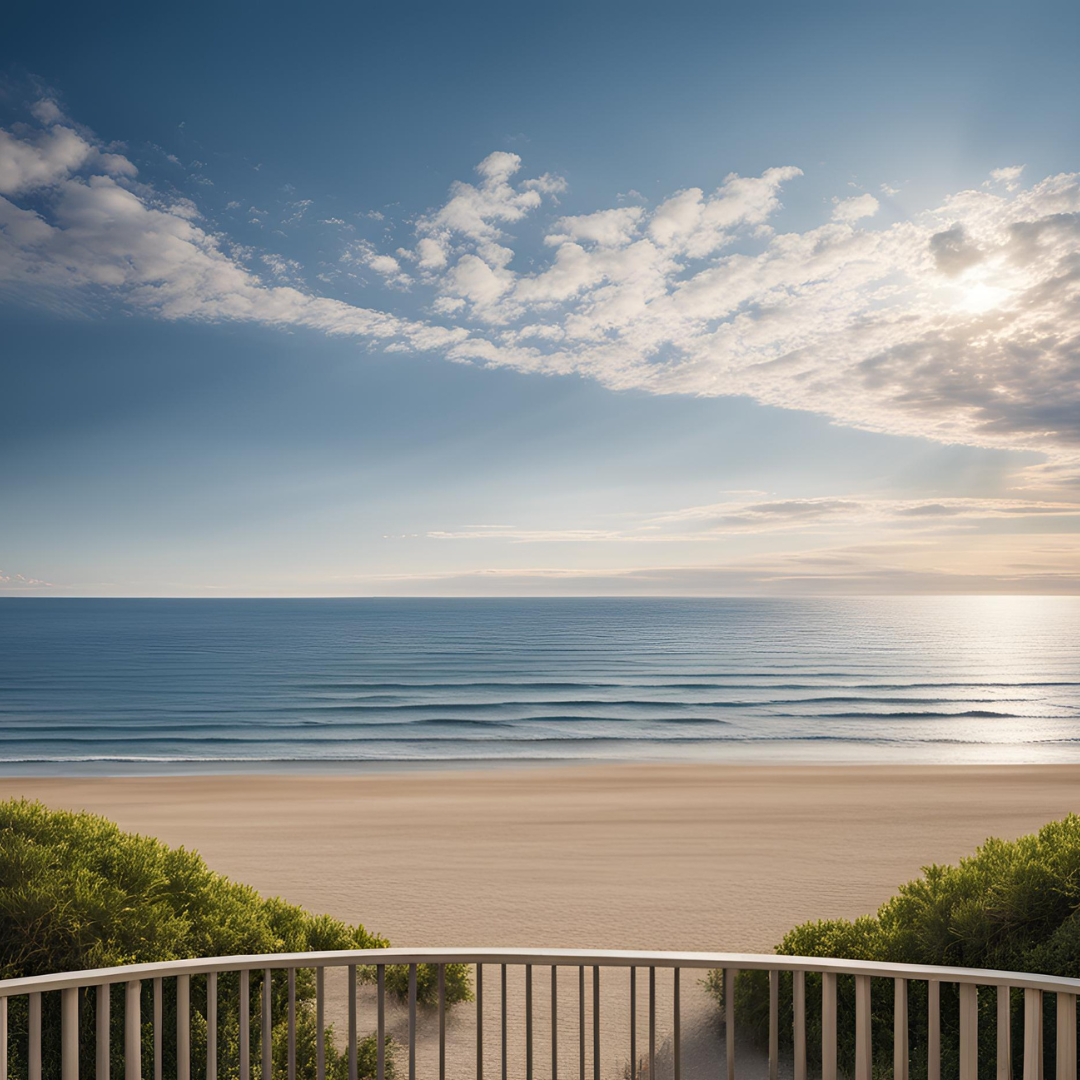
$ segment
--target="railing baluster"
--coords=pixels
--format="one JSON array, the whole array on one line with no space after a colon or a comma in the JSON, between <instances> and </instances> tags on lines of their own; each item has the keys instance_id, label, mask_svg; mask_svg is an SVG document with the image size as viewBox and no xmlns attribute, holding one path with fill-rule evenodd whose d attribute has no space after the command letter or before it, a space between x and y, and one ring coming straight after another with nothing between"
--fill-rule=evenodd
<instances>
[{"instance_id":1,"label":"railing baluster","mask_svg":"<svg viewBox=\"0 0 1080 1080\"><path fill-rule=\"evenodd\" d=\"M558 1019L557 1002L558 998L557 977L558 967L552 964L551 971L551 1030L552 1040L551 1044L552 1064L552 1080L557 1080L558 1072Z\"/></svg>"},{"instance_id":2,"label":"railing baluster","mask_svg":"<svg viewBox=\"0 0 1080 1080\"><path fill-rule=\"evenodd\" d=\"M526 1080L533 1080L533 998L532 975L532 964L525 964L525 996L526 1028Z\"/></svg>"},{"instance_id":3,"label":"railing baluster","mask_svg":"<svg viewBox=\"0 0 1080 1080\"><path fill-rule=\"evenodd\" d=\"M243 969L240 973L239 996L239 1070L240 1080L250 1080L250 969Z\"/></svg>"},{"instance_id":4,"label":"railing baluster","mask_svg":"<svg viewBox=\"0 0 1080 1080\"><path fill-rule=\"evenodd\" d=\"M807 1080L806 1012L805 1007L805 971L793 971L793 1031L794 1053L794 1080Z\"/></svg>"},{"instance_id":5,"label":"railing baluster","mask_svg":"<svg viewBox=\"0 0 1080 1080\"><path fill-rule=\"evenodd\" d=\"M377 1080L385 1080L385 965L380 964L376 966L377 976L377 1052L376 1059L377 1063L376 1074ZM444 1071L443 1066L444 1050L440 1031L440 1080L442 1080ZM442 990L440 976L440 991Z\"/></svg>"},{"instance_id":6,"label":"railing baluster","mask_svg":"<svg viewBox=\"0 0 1080 1080\"><path fill-rule=\"evenodd\" d=\"M725 1017L725 1035L727 1074L728 1080L735 1080L735 984L737 973L736 969L725 968L723 975L723 990Z\"/></svg>"},{"instance_id":7,"label":"railing baluster","mask_svg":"<svg viewBox=\"0 0 1080 1080\"><path fill-rule=\"evenodd\" d=\"M291 967L288 971L288 1002L287 1025L287 1074L288 1080L296 1080L296 969Z\"/></svg>"},{"instance_id":8,"label":"railing baluster","mask_svg":"<svg viewBox=\"0 0 1080 1080\"><path fill-rule=\"evenodd\" d=\"M347 989L348 997L347 1013L348 1035L348 1062L349 1080L358 1080L357 1022L357 972L356 965L348 965L348 985Z\"/></svg>"},{"instance_id":9,"label":"railing baluster","mask_svg":"<svg viewBox=\"0 0 1080 1080\"><path fill-rule=\"evenodd\" d=\"M96 1067L95 1072L96 1080L110 1080L110 1055L111 985L107 983L98 985L96 997L97 1001L96 1012ZM0 1070L0 1077L7 1078L6 1070Z\"/></svg>"},{"instance_id":10,"label":"railing baluster","mask_svg":"<svg viewBox=\"0 0 1080 1080\"><path fill-rule=\"evenodd\" d=\"M593 1074L594 1080L600 1080L600 967L594 964L593 969Z\"/></svg>"},{"instance_id":11,"label":"railing baluster","mask_svg":"<svg viewBox=\"0 0 1080 1080\"><path fill-rule=\"evenodd\" d=\"M408 1004L409 1010L409 1080L416 1080L416 1027L417 1005L417 964L409 964ZM481 1000L478 995L478 1009Z\"/></svg>"},{"instance_id":12,"label":"railing baluster","mask_svg":"<svg viewBox=\"0 0 1080 1080\"><path fill-rule=\"evenodd\" d=\"M650 966L649 971L649 1080L655 1080L656 1068L656 973L655 966Z\"/></svg>"},{"instance_id":13,"label":"railing baluster","mask_svg":"<svg viewBox=\"0 0 1080 1080\"><path fill-rule=\"evenodd\" d=\"M630 966L630 1080L637 1080L636 1027L637 999L636 990L636 967Z\"/></svg>"},{"instance_id":14,"label":"railing baluster","mask_svg":"<svg viewBox=\"0 0 1080 1080\"><path fill-rule=\"evenodd\" d=\"M931 978L928 982L928 1051L927 1072L928 1080L940 1080L941 1056L940 1027L940 981Z\"/></svg>"},{"instance_id":15,"label":"railing baluster","mask_svg":"<svg viewBox=\"0 0 1080 1080\"><path fill-rule=\"evenodd\" d=\"M673 1070L674 1080L681 1080L681 1012L680 989L680 969L676 966L673 970Z\"/></svg>"},{"instance_id":16,"label":"railing baluster","mask_svg":"<svg viewBox=\"0 0 1080 1080\"><path fill-rule=\"evenodd\" d=\"M42 1005L40 991L29 994L28 1007L28 1080L41 1080L42 1063L41 1056L41 1015Z\"/></svg>"},{"instance_id":17,"label":"railing baluster","mask_svg":"<svg viewBox=\"0 0 1080 1080\"><path fill-rule=\"evenodd\" d=\"M837 1080L837 995L836 974L829 972L822 972L822 1080Z\"/></svg>"},{"instance_id":18,"label":"railing baluster","mask_svg":"<svg viewBox=\"0 0 1080 1080\"><path fill-rule=\"evenodd\" d=\"M217 1037L218 1033L217 998L218 976L217 972L210 972L207 976L207 1012L206 1016L207 1024L207 1080L217 1080Z\"/></svg>"},{"instance_id":19,"label":"railing baluster","mask_svg":"<svg viewBox=\"0 0 1080 1080\"><path fill-rule=\"evenodd\" d=\"M996 1050L996 1080L1012 1080L1011 1041L1011 992L1009 986L998 986L996 990Z\"/></svg>"},{"instance_id":20,"label":"railing baluster","mask_svg":"<svg viewBox=\"0 0 1080 1080\"><path fill-rule=\"evenodd\" d=\"M1077 1016L1076 995L1058 992L1056 996L1057 1004L1056 1026L1057 1030L1056 1061L1056 1080L1077 1080Z\"/></svg>"},{"instance_id":21,"label":"railing baluster","mask_svg":"<svg viewBox=\"0 0 1080 1080\"><path fill-rule=\"evenodd\" d=\"M579 966L579 1034L580 1080L586 1080L586 1026L585 1003L585 966Z\"/></svg>"},{"instance_id":22,"label":"railing baluster","mask_svg":"<svg viewBox=\"0 0 1080 1080\"><path fill-rule=\"evenodd\" d=\"M483 1080L483 987L483 964L477 962L476 967L476 1080ZM415 1076L410 1075L410 1080L415 1080Z\"/></svg>"},{"instance_id":23,"label":"railing baluster","mask_svg":"<svg viewBox=\"0 0 1080 1080\"><path fill-rule=\"evenodd\" d=\"M1042 1080L1043 1068L1042 991L1028 988L1025 992L1024 1036L1024 1061L1023 1080Z\"/></svg>"},{"instance_id":24,"label":"railing baluster","mask_svg":"<svg viewBox=\"0 0 1080 1080\"><path fill-rule=\"evenodd\" d=\"M262 996L262 1060L261 1064L262 1080L272 1080L272 971L268 967L264 972Z\"/></svg>"},{"instance_id":25,"label":"railing baluster","mask_svg":"<svg viewBox=\"0 0 1080 1080\"><path fill-rule=\"evenodd\" d=\"M909 1080L909 1033L908 990L907 979L897 978L894 981L894 1080Z\"/></svg>"},{"instance_id":26,"label":"railing baluster","mask_svg":"<svg viewBox=\"0 0 1080 1080\"><path fill-rule=\"evenodd\" d=\"M974 984L964 983L959 986L960 1012L960 1080L978 1080L977 1056L978 1052L978 1017L977 988Z\"/></svg>"},{"instance_id":27,"label":"railing baluster","mask_svg":"<svg viewBox=\"0 0 1080 1080\"><path fill-rule=\"evenodd\" d=\"M79 1068L79 990L75 988L68 988L61 991L61 1080L78 1080Z\"/></svg>"},{"instance_id":28,"label":"railing baluster","mask_svg":"<svg viewBox=\"0 0 1080 1080\"><path fill-rule=\"evenodd\" d=\"M778 1080L779 1068L779 971L775 969L770 969L769 974L770 1003L769 1026L769 1080Z\"/></svg>"},{"instance_id":29,"label":"railing baluster","mask_svg":"<svg viewBox=\"0 0 1080 1080\"><path fill-rule=\"evenodd\" d=\"M154 979L152 984L153 1010L153 1044L154 1080L163 1080L163 979L159 977Z\"/></svg>"},{"instance_id":30,"label":"railing baluster","mask_svg":"<svg viewBox=\"0 0 1080 1080\"><path fill-rule=\"evenodd\" d=\"M508 1076L507 997L507 967L504 963L501 967L501 1070L502 1080L507 1080Z\"/></svg>"},{"instance_id":31,"label":"railing baluster","mask_svg":"<svg viewBox=\"0 0 1080 1080\"><path fill-rule=\"evenodd\" d=\"M316 1080L325 1080L326 1073L325 1044L325 971L324 966L319 966L316 971Z\"/></svg>"},{"instance_id":32,"label":"railing baluster","mask_svg":"<svg viewBox=\"0 0 1080 1080\"><path fill-rule=\"evenodd\" d=\"M870 1080L872 1047L871 1046L871 986L870 977L865 975L855 975L856 991L856 1023L855 1080Z\"/></svg>"},{"instance_id":33,"label":"railing baluster","mask_svg":"<svg viewBox=\"0 0 1080 1080\"><path fill-rule=\"evenodd\" d=\"M6 997L0 997L0 1078L7 1080L8 1075L8 1001Z\"/></svg>"},{"instance_id":34,"label":"railing baluster","mask_svg":"<svg viewBox=\"0 0 1080 1080\"><path fill-rule=\"evenodd\" d=\"M438 1011L439 1033L439 1080L445 1080L446 1064L446 1031L445 990L445 965L438 964Z\"/></svg>"},{"instance_id":35,"label":"railing baluster","mask_svg":"<svg viewBox=\"0 0 1080 1080\"><path fill-rule=\"evenodd\" d=\"M190 975L178 975L176 981L177 1004L176 1009L176 1048L177 1080L190 1080L191 1075L190 1062Z\"/></svg>"},{"instance_id":36,"label":"railing baluster","mask_svg":"<svg viewBox=\"0 0 1080 1080\"><path fill-rule=\"evenodd\" d=\"M125 995L125 1080L141 1080L141 980L127 981ZM40 1080L39 1076L33 1080Z\"/></svg>"}]
</instances>

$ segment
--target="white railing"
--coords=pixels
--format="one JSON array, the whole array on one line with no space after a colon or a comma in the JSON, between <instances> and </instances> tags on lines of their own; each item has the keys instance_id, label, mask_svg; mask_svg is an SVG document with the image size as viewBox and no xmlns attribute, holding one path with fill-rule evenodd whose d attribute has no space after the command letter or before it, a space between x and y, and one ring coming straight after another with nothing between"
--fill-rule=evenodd
<instances>
[{"instance_id":1,"label":"white railing","mask_svg":"<svg viewBox=\"0 0 1080 1080\"><path fill-rule=\"evenodd\" d=\"M60 992L61 1080L79 1079L80 992L96 991L95 1024L96 1080L110 1080L110 987L124 984L124 1080L142 1080L144 1024L140 1012L144 982L152 982L152 1049L154 1080L163 1080L163 981L175 979L176 1023L175 1055L177 1080L191 1080L191 977L206 976L206 1078L218 1080L218 975L238 972L239 1080L251 1080L251 972L258 973L267 987L274 972L287 971L287 1080L296 1080L296 972L302 968L316 971L317 1079L325 1080L325 970L332 967L348 969L348 1055L350 1080L357 1080L357 969L375 969L377 1010L377 1080L385 1074L386 967L408 966L408 1077L416 1079L417 967L430 964L438 967L439 1079L446 1080L446 965L474 965L477 1080L483 1080L485 966L501 969L501 1076L507 1080L507 966L522 966L525 973L525 1080L534 1078L533 968L551 968L550 1068L545 1074L559 1080L558 970L577 968L580 1080L601 1078L601 971L618 968L628 973L630 1079L657 1076L657 971L671 971L671 1066L675 1080L681 1080L680 975L683 970L722 970L727 1080L735 1080L735 978L739 971L768 971L770 993L768 1075L778 1079L780 1054L780 974L792 974L793 1080L807 1080L806 973L821 975L821 1079L838 1080L837 978L851 975L855 984L855 1080L872 1080L871 979L891 980L894 1001L893 1080L909 1080L908 983L927 982L926 1080L941 1080L940 988L943 983L959 987L959 1080L978 1080L978 988L996 988L996 1079L1012 1080L1011 990L1023 990L1023 1080L1043 1080L1043 993L1056 995L1055 1080L1077 1080L1077 997L1080 980L1004 971L753 954L564 950L461 949L385 949L224 957L135 965L0 981L0 1080L9 1077L8 1001L27 998L26 1062L28 1080L42 1080L42 994ZM261 1080L273 1080L272 994L261 993ZM637 1057L638 972L644 973L648 998L647 1053ZM587 1052L586 971L591 972L591 1061Z\"/></svg>"}]
</instances>

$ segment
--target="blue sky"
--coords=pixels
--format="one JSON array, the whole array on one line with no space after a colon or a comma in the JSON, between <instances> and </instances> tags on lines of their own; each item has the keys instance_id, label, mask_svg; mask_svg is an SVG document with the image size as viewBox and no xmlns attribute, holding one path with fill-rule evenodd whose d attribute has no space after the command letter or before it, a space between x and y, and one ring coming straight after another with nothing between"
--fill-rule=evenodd
<instances>
[{"instance_id":1,"label":"blue sky","mask_svg":"<svg viewBox=\"0 0 1080 1080\"><path fill-rule=\"evenodd\" d=\"M1080 16L1074 5L970 4L875 6L549 5L542 9L472 6L238 7L19 10L0 44L0 409L0 591L21 595L742 594L804 592L1074 592L1080 590L1080 181L1077 176Z\"/></svg>"}]
</instances>

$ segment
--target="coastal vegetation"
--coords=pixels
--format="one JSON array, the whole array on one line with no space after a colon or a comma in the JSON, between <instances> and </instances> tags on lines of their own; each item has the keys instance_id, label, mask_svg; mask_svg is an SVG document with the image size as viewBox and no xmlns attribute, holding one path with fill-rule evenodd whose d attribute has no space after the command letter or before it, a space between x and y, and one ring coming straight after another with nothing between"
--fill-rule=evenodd
<instances>
[{"instance_id":1,"label":"coastal vegetation","mask_svg":"<svg viewBox=\"0 0 1080 1080\"><path fill-rule=\"evenodd\" d=\"M1080 978L1080 816L1071 814L1013 842L991 839L957 865L929 865L920 877L905 884L872 916L809 922L793 928L775 949L778 954L1010 970ZM736 1014L752 1034L765 1039L768 1030L769 993L767 972L742 972L736 982ZM891 980L872 980L874 1073L892 1073L893 997ZM959 1010L957 987L941 984L941 1076L958 1074ZM915 1078L926 1075L927 983L909 982L911 1070ZM839 1065L849 1073L854 1059L854 978L838 978ZM979 1077L995 1076L996 1002L993 990L979 994ZM820 1052L820 977L807 976L807 1045L811 1062ZM1014 1075L1022 1073L1022 1018L1020 991L1012 991ZM792 1026L791 975L782 976L780 1031L790 1044ZM1051 995L1046 995L1044 1027L1048 1045L1053 1045L1056 1012ZM708 988L722 1006L722 980L716 971L705 980ZM1054 1076L1052 1058L1046 1063L1049 1080Z\"/></svg>"},{"instance_id":2,"label":"coastal vegetation","mask_svg":"<svg viewBox=\"0 0 1080 1080\"><path fill-rule=\"evenodd\" d=\"M313 915L278 898L262 898L254 889L211 871L196 852L169 846L153 838L123 832L111 821L93 814L51 810L36 801L0 801L0 979L145 962L162 962L193 957L387 947L385 938L326 915ZM232 1080L238 1075L239 1043L238 974L219 976L219 1077ZM309 969L297 974L297 1075L302 1080L315 1078L315 978ZM191 979L192 1078L199 1080L205 1074L206 986L204 977ZM10 999L10 1077L25 1077L26 997ZM43 1066L59 1075L59 994L43 995ZM283 1018L272 1031L274 1054L284 1066L286 1039L287 973L276 972L270 989L274 1016ZM96 995L86 995L80 1003L81 1073L93 1075ZM163 984L165 1076L175 1069L175 988L171 979ZM115 1075L122 1075L123 987L113 987L110 1019ZM251 978L251 1061L260 1060L262 976L256 972ZM472 996L465 965L446 966L446 998L450 1005ZM326 1034L327 1076L341 1080L347 1075L347 1055L338 1051L331 1028ZM437 969L424 967L418 973L418 999L431 1005L437 992ZM368 1036L359 1047L360 1077L374 1076L375 1036ZM408 968L387 967L387 985L392 993L405 994ZM153 1075L151 1040L144 1038L144 1075ZM151 985L144 983L143 1017L152 1016ZM374 968L359 968L361 980L374 979ZM392 1076L394 1047L389 1046L388 1060Z\"/></svg>"}]
</instances>

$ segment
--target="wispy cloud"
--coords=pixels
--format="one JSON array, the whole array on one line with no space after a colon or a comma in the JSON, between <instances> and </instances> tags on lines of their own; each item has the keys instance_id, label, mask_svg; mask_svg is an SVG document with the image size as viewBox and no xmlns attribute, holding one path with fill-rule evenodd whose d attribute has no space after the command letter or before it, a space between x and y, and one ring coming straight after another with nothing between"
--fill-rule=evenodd
<instances>
[{"instance_id":1,"label":"wispy cloud","mask_svg":"<svg viewBox=\"0 0 1080 1080\"><path fill-rule=\"evenodd\" d=\"M916 218L873 228L880 205L869 193L836 201L829 221L801 232L774 232L783 189L803 175L795 166L776 167L754 177L729 176L713 191L690 187L652 205L601 207L590 213L556 217L555 204L568 185L549 173L524 178L520 156L500 150L481 161L474 181L454 183L443 205L417 218L411 241L384 251L367 244L355 257L394 288L410 287L431 315L426 321L396 313L392 291L381 307L363 307L314 294L296 284L268 283L228 255L228 245L190 201L165 197L140 180L132 160L107 148L47 100L34 107L36 123L0 133L0 280L24 293L82 289L118 292L129 303L167 319L235 319L356 336L391 350L438 351L451 359L536 373L585 375L611 387L663 394L744 395L769 405L810 410L852 427L972 445L1042 451L1050 462L1043 477L1062 481L1080 476L1080 178L1072 172L1021 185L1021 166L996 168L985 187L958 192ZM510 229L546 212L538 261L528 262Z\"/></svg>"}]
</instances>

